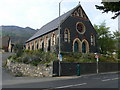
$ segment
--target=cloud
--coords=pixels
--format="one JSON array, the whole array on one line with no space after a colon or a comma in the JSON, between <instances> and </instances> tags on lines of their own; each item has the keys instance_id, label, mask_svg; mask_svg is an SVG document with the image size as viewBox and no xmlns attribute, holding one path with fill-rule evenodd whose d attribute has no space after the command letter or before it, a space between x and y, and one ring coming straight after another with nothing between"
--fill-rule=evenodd
<instances>
[{"instance_id":1,"label":"cloud","mask_svg":"<svg viewBox=\"0 0 120 90\"><path fill-rule=\"evenodd\" d=\"M42 27L44 25L57 17L58 17L58 3L62 0L0 0L0 12L1 10L0 19L0 25L16 25L24 27L28 26L36 29ZM111 20L111 18L113 15L109 13L107 14L102 14L102 12L96 9L95 6L96 4L99 5L101 0L68 0L63 0L61 4L61 14L62 14L73 8L78 5L78 2L80 1L81 4L84 10L90 19L93 25L94 24L98 24L103 21L106 20L107 26L109 26L113 29L112 30L117 28L118 27L117 20Z\"/></svg>"},{"instance_id":2,"label":"cloud","mask_svg":"<svg viewBox=\"0 0 120 90\"><path fill-rule=\"evenodd\" d=\"M99 24L102 23L104 20L106 22L106 26L109 27L110 27L110 31L112 31L112 32L116 30L118 30L118 19L112 19L110 18L114 15L111 13L107 13L109 14L104 13L100 13L100 14L96 16L92 19L92 23L95 24L101 25Z\"/></svg>"}]
</instances>

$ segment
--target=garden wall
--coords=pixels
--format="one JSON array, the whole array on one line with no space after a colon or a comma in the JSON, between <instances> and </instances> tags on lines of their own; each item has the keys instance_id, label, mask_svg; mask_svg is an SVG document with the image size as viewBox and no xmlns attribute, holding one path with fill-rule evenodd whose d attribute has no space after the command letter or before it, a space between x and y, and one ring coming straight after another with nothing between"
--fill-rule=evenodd
<instances>
[{"instance_id":1,"label":"garden wall","mask_svg":"<svg viewBox=\"0 0 120 90\"><path fill-rule=\"evenodd\" d=\"M19 63L15 62L11 62L10 60L7 60L7 64L6 65L9 71L10 71L14 74L16 75L14 76L23 76L38 77L47 77L52 76L52 65L48 65L48 66L41 64L37 66L35 66L28 64Z\"/></svg>"},{"instance_id":2,"label":"garden wall","mask_svg":"<svg viewBox=\"0 0 120 90\"><path fill-rule=\"evenodd\" d=\"M17 76L23 76L38 77L44 77L55 76L59 76L59 62L57 61L55 61L49 65L46 66L45 64L41 64L37 66L34 66L30 64L26 64L20 63L12 62L9 60L7 60L7 64L6 66L8 67L8 71L9 70L15 74ZM71 63L61 62L60 65L61 69L60 67L60 75L63 76L71 76L75 75L76 76L88 74L93 74L97 73L96 67L97 69L97 64L95 63ZM99 63L98 65L99 73L108 72L120 71L120 69L118 63Z\"/></svg>"}]
</instances>

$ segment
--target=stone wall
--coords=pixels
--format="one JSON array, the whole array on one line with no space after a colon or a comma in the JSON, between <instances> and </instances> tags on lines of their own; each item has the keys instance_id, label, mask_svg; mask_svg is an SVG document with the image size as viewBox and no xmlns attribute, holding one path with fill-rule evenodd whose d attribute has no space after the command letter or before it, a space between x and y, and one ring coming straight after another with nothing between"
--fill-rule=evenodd
<instances>
[{"instance_id":1,"label":"stone wall","mask_svg":"<svg viewBox=\"0 0 120 90\"><path fill-rule=\"evenodd\" d=\"M41 64L37 66L34 66L30 64L26 64L22 63L12 62L11 60L7 60L7 64L6 65L9 71L10 71L17 76L22 76L37 77L47 77L52 76L52 64L45 66L47 65Z\"/></svg>"}]
</instances>

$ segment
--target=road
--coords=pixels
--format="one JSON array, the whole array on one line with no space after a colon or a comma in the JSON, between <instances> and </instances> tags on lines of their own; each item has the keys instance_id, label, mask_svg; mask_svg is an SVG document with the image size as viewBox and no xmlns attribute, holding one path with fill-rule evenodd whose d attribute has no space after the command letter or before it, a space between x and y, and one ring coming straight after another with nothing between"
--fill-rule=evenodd
<instances>
[{"instance_id":1,"label":"road","mask_svg":"<svg viewBox=\"0 0 120 90\"><path fill-rule=\"evenodd\" d=\"M85 76L85 75L77 77L76 76L70 77L52 77L40 79L41 78L36 79L38 78L35 79L35 77L32 81L32 78L30 82L30 80L24 78L24 80L20 83L12 83L15 82L20 82L18 81L22 79L23 78L18 79L15 80L17 81L12 81L12 79L10 84L7 83L6 85L4 82L3 87L4 88L39 88L54 89L69 88L117 88L119 87L118 82L120 79L120 72L119 74L117 73L108 73L110 74L105 74L91 75ZM28 80L28 82L26 81Z\"/></svg>"},{"instance_id":2,"label":"road","mask_svg":"<svg viewBox=\"0 0 120 90\"><path fill-rule=\"evenodd\" d=\"M120 72L119 74L117 73L109 73L105 74L91 75L86 76L84 75L80 76L58 77L51 77L41 78L35 77L37 78L27 77L15 77L12 75L7 71L3 68L2 69L2 87L5 88L40 88L53 89L70 88L117 88L119 87L118 83L119 85L120 77ZM5 60L10 54L4 54L4 56L2 56L2 60L1 61Z\"/></svg>"}]
</instances>

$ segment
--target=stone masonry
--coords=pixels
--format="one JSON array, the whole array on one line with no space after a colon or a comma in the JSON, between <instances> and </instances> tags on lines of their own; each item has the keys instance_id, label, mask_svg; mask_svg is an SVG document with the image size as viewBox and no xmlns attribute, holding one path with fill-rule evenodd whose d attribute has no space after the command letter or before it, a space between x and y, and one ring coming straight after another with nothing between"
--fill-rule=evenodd
<instances>
[{"instance_id":1,"label":"stone masonry","mask_svg":"<svg viewBox=\"0 0 120 90\"><path fill-rule=\"evenodd\" d=\"M47 66L43 64L37 65L39 66L34 66L30 64L26 64L22 63L12 62L11 60L7 60L7 64L6 65L9 71L10 71L14 74L20 76L18 75L22 76L35 77L48 77L52 76L52 64Z\"/></svg>"}]
</instances>

